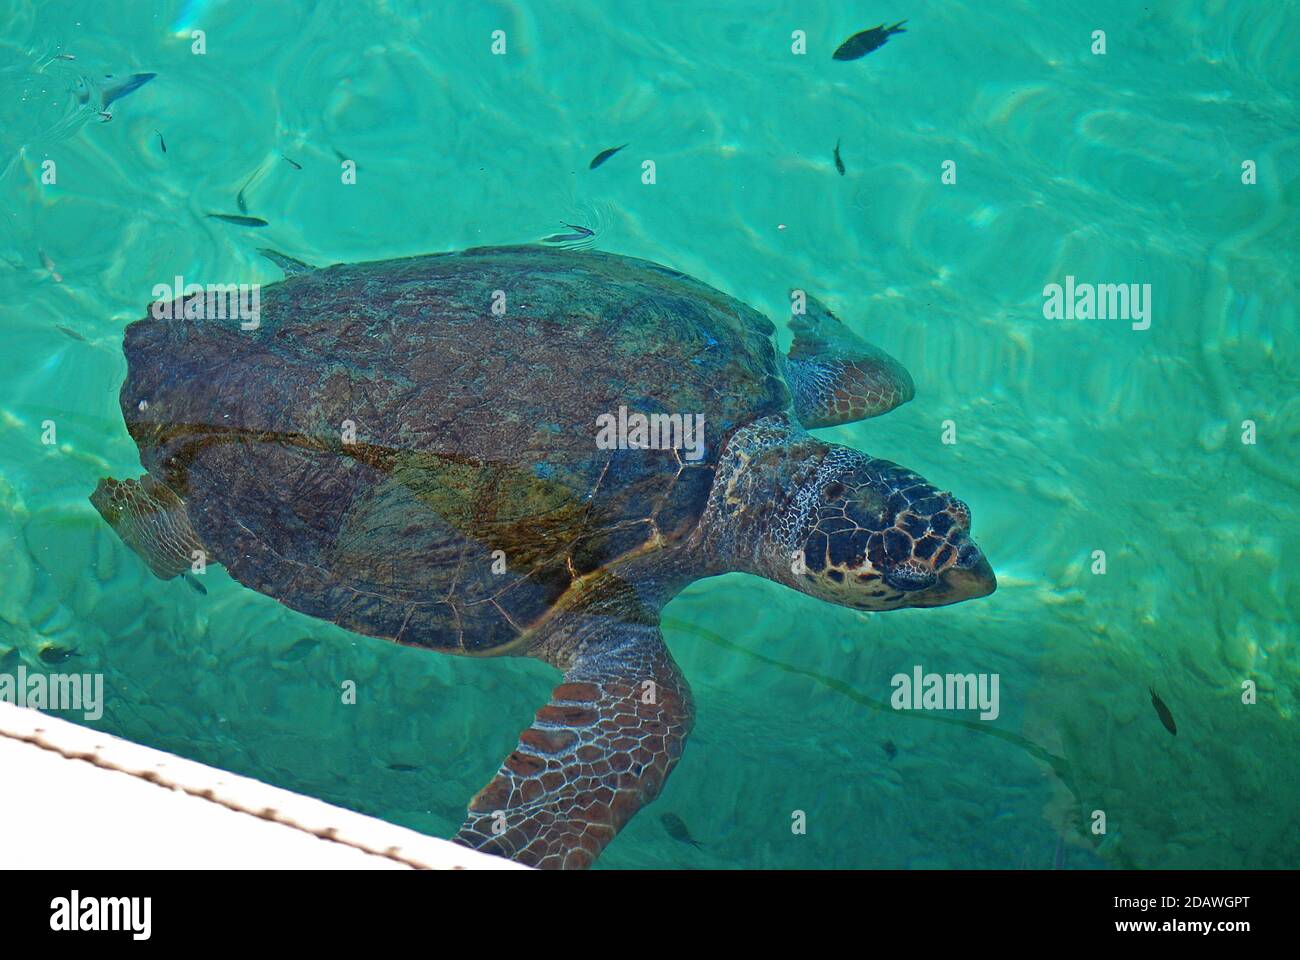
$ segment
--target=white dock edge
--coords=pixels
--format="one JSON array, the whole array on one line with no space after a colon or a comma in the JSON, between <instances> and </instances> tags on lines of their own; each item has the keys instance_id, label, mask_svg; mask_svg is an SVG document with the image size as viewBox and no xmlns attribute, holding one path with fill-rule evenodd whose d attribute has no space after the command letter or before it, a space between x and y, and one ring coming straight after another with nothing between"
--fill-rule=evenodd
<instances>
[{"instance_id":1,"label":"white dock edge","mask_svg":"<svg viewBox=\"0 0 1300 960\"><path fill-rule=\"evenodd\" d=\"M213 869L236 868L398 869L527 869L520 865L256 781L76 725L39 712L0 701L0 869Z\"/></svg>"}]
</instances>

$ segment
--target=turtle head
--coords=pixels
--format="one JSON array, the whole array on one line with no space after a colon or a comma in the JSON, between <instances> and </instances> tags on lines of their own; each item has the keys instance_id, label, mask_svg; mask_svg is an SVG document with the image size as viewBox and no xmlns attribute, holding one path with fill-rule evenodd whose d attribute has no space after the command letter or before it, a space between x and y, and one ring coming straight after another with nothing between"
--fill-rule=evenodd
<instances>
[{"instance_id":1,"label":"turtle head","mask_svg":"<svg viewBox=\"0 0 1300 960\"><path fill-rule=\"evenodd\" d=\"M826 451L795 492L789 508L797 520L790 528L794 536L783 545L790 575L780 578L803 592L842 605L869 611L939 606L988 595L996 589L995 573L979 548L970 538L971 515L968 507L950 493L940 491L912 471L888 461L873 459L853 449L825 444Z\"/></svg>"},{"instance_id":2,"label":"turtle head","mask_svg":"<svg viewBox=\"0 0 1300 960\"><path fill-rule=\"evenodd\" d=\"M815 439L784 416L772 416L738 430L724 447L703 524L716 569L753 572L824 600L865 611L946 605L991 594L997 586L990 564L970 537L971 510L950 493L942 492L915 473L892 462L871 458L856 450Z\"/></svg>"}]
</instances>

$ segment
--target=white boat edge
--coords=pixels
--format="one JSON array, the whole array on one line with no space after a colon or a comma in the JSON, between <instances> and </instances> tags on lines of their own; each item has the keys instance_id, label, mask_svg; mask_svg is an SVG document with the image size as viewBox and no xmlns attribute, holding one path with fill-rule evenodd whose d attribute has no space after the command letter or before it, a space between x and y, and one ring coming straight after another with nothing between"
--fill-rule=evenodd
<instances>
[{"instance_id":1,"label":"white boat edge","mask_svg":"<svg viewBox=\"0 0 1300 960\"><path fill-rule=\"evenodd\" d=\"M0 829L0 869L529 869L520 865L296 793L103 733L36 711L0 701Z\"/></svg>"}]
</instances>

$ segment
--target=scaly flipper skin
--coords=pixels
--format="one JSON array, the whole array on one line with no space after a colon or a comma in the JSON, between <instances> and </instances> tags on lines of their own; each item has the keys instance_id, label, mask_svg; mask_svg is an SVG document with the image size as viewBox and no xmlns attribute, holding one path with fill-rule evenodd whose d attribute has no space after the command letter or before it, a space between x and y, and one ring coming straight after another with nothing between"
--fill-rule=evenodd
<instances>
[{"instance_id":1,"label":"scaly flipper skin","mask_svg":"<svg viewBox=\"0 0 1300 960\"><path fill-rule=\"evenodd\" d=\"M493 779L470 803L468 817L454 839L459 843L539 868L587 868L634 814L657 796L679 758L694 718L689 687L662 640L658 626L612 621L577 654L559 685Z\"/></svg>"},{"instance_id":2,"label":"scaly flipper skin","mask_svg":"<svg viewBox=\"0 0 1300 960\"><path fill-rule=\"evenodd\" d=\"M190 568L194 552L204 550L191 524L184 502L167 486L147 475L139 480L130 479L121 481L110 478L102 478L89 500L126 544L145 560L153 573L161 579L172 579Z\"/></svg>"},{"instance_id":3,"label":"scaly flipper skin","mask_svg":"<svg viewBox=\"0 0 1300 960\"><path fill-rule=\"evenodd\" d=\"M805 429L833 426L878 416L913 398L915 391L911 377L897 360L855 335L821 303L806 294L806 311L792 317L791 328L795 338L784 364L785 374L793 395L795 411Z\"/></svg>"}]
</instances>

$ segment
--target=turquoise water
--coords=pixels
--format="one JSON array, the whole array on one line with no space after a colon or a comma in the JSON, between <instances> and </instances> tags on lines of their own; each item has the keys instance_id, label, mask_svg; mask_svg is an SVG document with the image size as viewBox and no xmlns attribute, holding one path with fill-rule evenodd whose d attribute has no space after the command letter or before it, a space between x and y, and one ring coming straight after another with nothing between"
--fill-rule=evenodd
<instances>
[{"instance_id":1,"label":"turquoise water","mask_svg":"<svg viewBox=\"0 0 1300 960\"><path fill-rule=\"evenodd\" d=\"M0 669L103 672L109 699L97 728L446 837L558 678L551 668L528 659L460 660L359 637L298 614L210 569L206 595L153 577L86 501L99 476L139 476L139 458L118 411L122 330L174 276L271 284L282 274L255 251L264 245L316 264L539 240L575 222L596 230L595 248L660 261L745 300L785 328L790 287L807 288L911 370L918 397L885 417L818 433L913 468L971 504L976 537L1000 578L994 596L952 607L863 615L739 574L695 583L666 609L664 635L696 694L696 730L663 795L609 846L598 867L1300 867L1297 465L1300 461L1300 332L1296 304L1300 178L1300 10L1295 3L1119 2L839 4L0 2ZM890 711L891 676L924 669L1000 675L1001 716ZM1046 319L1044 285L1079 282L1151 284L1150 329L1119 319ZM907 31L859 61L835 63L829 53L854 31L907 17ZM98 118L100 91L139 71L158 75ZM244 197L266 228L242 228L203 215L233 212ZM676 813L702 848L671 838L660 818ZM341 677L365 691L355 709L337 709ZM1178 723L1171 737L1151 706L1154 687ZM586 164L601 148L630 145L595 171ZM340 156L356 160L357 183L340 182ZM205 30L206 54L191 53L192 28ZM807 55L791 53L792 31L806 32ZM807 814L807 834L791 833L792 812ZM1091 53L1093 30L1105 30L1106 54ZM507 54L490 53L496 29L505 30Z\"/></svg>"}]
</instances>

